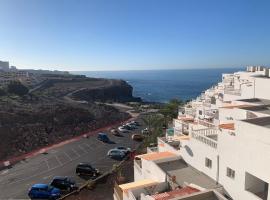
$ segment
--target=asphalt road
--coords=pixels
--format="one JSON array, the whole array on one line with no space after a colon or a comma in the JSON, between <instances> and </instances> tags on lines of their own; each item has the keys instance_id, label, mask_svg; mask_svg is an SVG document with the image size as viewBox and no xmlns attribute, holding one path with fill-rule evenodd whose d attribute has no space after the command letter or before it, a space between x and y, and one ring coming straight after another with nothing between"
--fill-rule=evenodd
<instances>
[{"instance_id":1,"label":"asphalt road","mask_svg":"<svg viewBox=\"0 0 270 200\"><path fill-rule=\"evenodd\" d=\"M107 157L106 155L109 149L119 146L125 146L134 149L138 146L139 143L132 140L131 137L132 134L141 131L142 127L139 128L129 133L122 133L123 137L114 136L107 131L109 137L115 144L111 144L103 143L96 139L96 136L92 136L88 138L83 138L78 141L50 150L47 152L20 162L12 167L12 168L0 171L0 199L28 199L27 193L32 184L39 183L50 183L50 182L54 176L67 176L71 177L80 185L84 183L85 179L80 177L75 174L76 165L80 162L88 162L92 163L93 167L98 168L102 173L112 168L113 164L119 162Z\"/></svg>"}]
</instances>

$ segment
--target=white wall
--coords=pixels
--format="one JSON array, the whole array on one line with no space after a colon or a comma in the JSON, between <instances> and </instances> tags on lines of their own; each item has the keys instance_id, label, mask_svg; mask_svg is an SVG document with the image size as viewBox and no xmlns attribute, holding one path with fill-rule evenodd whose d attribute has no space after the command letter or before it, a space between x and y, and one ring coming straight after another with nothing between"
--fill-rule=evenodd
<instances>
[{"instance_id":1,"label":"white wall","mask_svg":"<svg viewBox=\"0 0 270 200\"><path fill-rule=\"evenodd\" d=\"M257 98L270 99L270 90L269 92L270 86L270 78L255 78L255 98Z\"/></svg>"},{"instance_id":2,"label":"white wall","mask_svg":"<svg viewBox=\"0 0 270 200\"><path fill-rule=\"evenodd\" d=\"M258 197L251 193L245 190L245 173L247 172L261 179L266 182L270 183L270 129L265 128L256 126L245 122L238 121L236 124L236 135L234 136L225 133L219 134L219 142L218 149L220 156L220 182L224 187L227 192L236 200L247 200L259 199ZM226 168L229 167L235 171L235 177L236 178L232 179L226 176ZM270 195L268 192L268 199L270 199Z\"/></svg>"},{"instance_id":3,"label":"white wall","mask_svg":"<svg viewBox=\"0 0 270 200\"><path fill-rule=\"evenodd\" d=\"M217 155L218 157L217 151L213 148L201 142L191 138L189 142L188 142L180 149L180 153L183 159L189 164L198 170L201 171L213 179L216 180L217 172ZM209 168L205 166L205 159L206 157L211 160L212 160L212 167L210 170ZM189 151L191 150L192 152Z\"/></svg>"}]
</instances>

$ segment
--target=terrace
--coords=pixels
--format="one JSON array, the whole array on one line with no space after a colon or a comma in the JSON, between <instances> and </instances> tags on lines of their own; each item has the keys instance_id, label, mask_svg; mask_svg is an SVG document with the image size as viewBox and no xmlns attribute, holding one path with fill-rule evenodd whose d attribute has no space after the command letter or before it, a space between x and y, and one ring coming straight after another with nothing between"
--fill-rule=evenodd
<instances>
[{"instance_id":1,"label":"terrace","mask_svg":"<svg viewBox=\"0 0 270 200\"><path fill-rule=\"evenodd\" d=\"M160 137L158 138L158 142L159 144L163 144L166 149L177 154L179 154L179 151L181 146L181 142L185 141L190 139L190 137L185 135L174 135L169 138L165 137Z\"/></svg>"},{"instance_id":2,"label":"terrace","mask_svg":"<svg viewBox=\"0 0 270 200\"><path fill-rule=\"evenodd\" d=\"M191 136L192 138L201 142L215 149L217 148L218 132L219 131L215 128L206 128L204 129L197 129L191 131Z\"/></svg>"},{"instance_id":3,"label":"terrace","mask_svg":"<svg viewBox=\"0 0 270 200\"><path fill-rule=\"evenodd\" d=\"M160 163L157 165L166 173L168 177L168 181L176 187L181 186L179 187L184 187L190 185L195 185L202 189L217 189L222 190L222 186L219 184L217 182L201 172L190 166L182 159L166 162ZM170 180L174 180L175 181L170 181Z\"/></svg>"}]
</instances>

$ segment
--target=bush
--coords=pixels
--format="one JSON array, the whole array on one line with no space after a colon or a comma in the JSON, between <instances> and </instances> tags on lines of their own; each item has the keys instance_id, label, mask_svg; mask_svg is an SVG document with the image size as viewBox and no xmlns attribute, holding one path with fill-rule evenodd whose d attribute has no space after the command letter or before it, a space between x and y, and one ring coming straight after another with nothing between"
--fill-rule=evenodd
<instances>
[{"instance_id":1,"label":"bush","mask_svg":"<svg viewBox=\"0 0 270 200\"><path fill-rule=\"evenodd\" d=\"M21 82L17 81L15 82L8 83L10 84L7 87L7 89L8 93L15 94L19 96L22 96L28 93L28 91L29 91L27 87L22 84Z\"/></svg>"}]
</instances>

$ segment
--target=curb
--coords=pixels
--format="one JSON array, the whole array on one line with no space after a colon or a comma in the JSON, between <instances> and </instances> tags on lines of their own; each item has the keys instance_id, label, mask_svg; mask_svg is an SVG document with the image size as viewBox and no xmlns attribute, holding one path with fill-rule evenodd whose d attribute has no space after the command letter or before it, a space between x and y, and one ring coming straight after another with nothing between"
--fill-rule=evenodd
<instances>
[{"instance_id":1,"label":"curb","mask_svg":"<svg viewBox=\"0 0 270 200\"><path fill-rule=\"evenodd\" d=\"M0 170L8 169L9 168L13 165L21 161L38 155L43 153L47 151L64 145L80 140L81 138L85 138L91 136L96 135L98 132L103 131L114 126L121 124L133 119L133 117L130 117L125 120L116 122L112 124L97 129L86 133L81 134L72 138L47 146L41 148L16 157L5 160L0 161Z\"/></svg>"}]
</instances>

